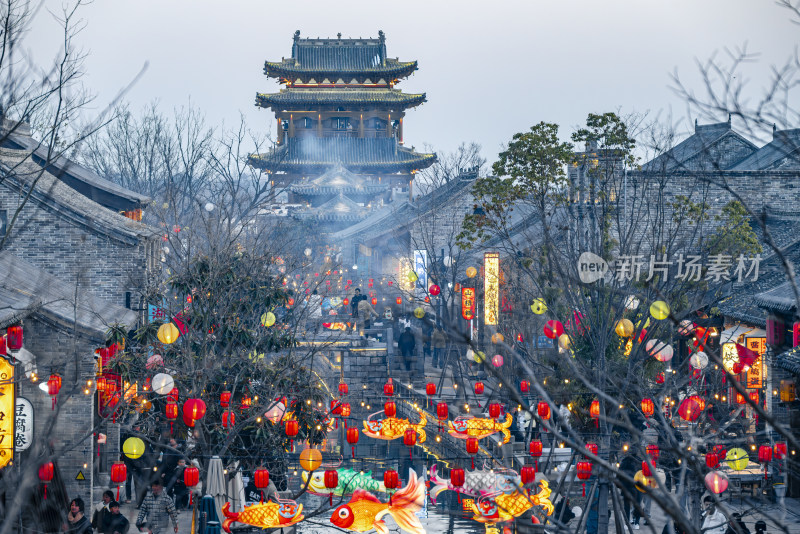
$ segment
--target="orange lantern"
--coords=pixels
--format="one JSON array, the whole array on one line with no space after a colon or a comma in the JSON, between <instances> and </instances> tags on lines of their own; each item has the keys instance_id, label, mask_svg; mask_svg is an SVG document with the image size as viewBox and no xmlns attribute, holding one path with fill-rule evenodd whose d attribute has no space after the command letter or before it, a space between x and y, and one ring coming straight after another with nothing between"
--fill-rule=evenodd
<instances>
[{"instance_id":1,"label":"orange lantern","mask_svg":"<svg viewBox=\"0 0 800 534\"><path fill-rule=\"evenodd\" d=\"M654 408L655 408L653 400L649 398L644 398L641 402L641 409L643 414L646 418L650 418L654 413Z\"/></svg>"}]
</instances>

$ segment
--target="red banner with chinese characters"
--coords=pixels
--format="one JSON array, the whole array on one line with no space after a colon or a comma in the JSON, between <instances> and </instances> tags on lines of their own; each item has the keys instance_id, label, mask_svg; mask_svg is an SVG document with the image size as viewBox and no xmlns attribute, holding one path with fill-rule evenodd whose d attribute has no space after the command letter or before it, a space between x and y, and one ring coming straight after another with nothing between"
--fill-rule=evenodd
<instances>
[{"instance_id":1,"label":"red banner with chinese characters","mask_svg":"<svg viewBox=\"0 0 800 534\"><path fill-rule=\"evenodd\" d=\"M464 287L462 290L462 317L466 320L470 320L474 318L475 310L475 289L471 288Z\"/></svg>"},{"instance_id":2,"label":"red banner with chinese characters","mask_svg":"<svg viewBox=\"0 0 800 534\"><path fill-rule=\"evenodd\" d=\"M763 388L764 373L763 358L759 357L751 366L747 373L747 382L746 387L751 388ZM746 347L762 356L766 350L766 338L753 337L746 339Z\"/></svg>"}]
</instances>

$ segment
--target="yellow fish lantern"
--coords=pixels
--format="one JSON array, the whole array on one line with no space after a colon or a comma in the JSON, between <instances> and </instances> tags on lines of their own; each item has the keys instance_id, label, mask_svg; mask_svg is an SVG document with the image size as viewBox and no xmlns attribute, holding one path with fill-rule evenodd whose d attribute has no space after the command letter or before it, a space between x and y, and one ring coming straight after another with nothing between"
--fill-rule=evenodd
<instances>
[{"instance_id":1,"label":"yellow fish lantern","mask_svg":"<svg viewBox=\"0 0 800 534\"><path fill-rule=\"evenodd\" d=\"M407 419L399 419L395 417L389 417L379 420L370 420L364 421L364 428L362 432L369 437L376 439L387 440L393 440L405 435L406 429L413 429L417 434L419 443L425 442L426 438L426 433L424 429L427 423L427 418L425 412L418 410L420 418L419 424L413 424Z\"/></svg>"},{"instance_id":2,"label":"yellow fish lantern","mask_svg":"<svg viewBox=\"0 0 800 534\"><path fill-rule=\"evenodd\" d=\"M482 523L493 524L510 521L520 516L534 506L541 506L546 515L553 515L554 507L549 498L551 494L547 480L543 479L539 482L541 490L536 494L531 495L527 490L521 491L517 490L507 494L491 494L483 496L471 506L474 514L473 519Z\"/></svg>"},{"instance_id":3,"label":"yellow fish lantern","mask_svg":"<svg viewBox=\"0 0 800 534\"><path fill-rule=\"evenodd\" d=\"M509 429L512 423L513 419L511 415L507 413L504 422L500 422L490 418L460 417L453 421L448 422L449 429L448 433L452 436L459 439L467 439L471 437L482 439L497 432L501 432L504 435L503 444L510 442L510 433Z\"/></svg>"},{"instance_id":4,"label":"yellow fish lantern","mask_svg":"<svg viewBox=\"0 0 800 534\"><path fill-rule=\"evenodd\" d=\"M226 502L223 506L222 511L225 518L222 527L225 532L231 533L230 526L234 521L263 529L286 527L293 525L303 520L304 516L302 515L303 505L291 500L278 500L278 502L270 502L252 505L244 508L241 512L230 512L230 503Z\"/></svg>"}]
</instances>

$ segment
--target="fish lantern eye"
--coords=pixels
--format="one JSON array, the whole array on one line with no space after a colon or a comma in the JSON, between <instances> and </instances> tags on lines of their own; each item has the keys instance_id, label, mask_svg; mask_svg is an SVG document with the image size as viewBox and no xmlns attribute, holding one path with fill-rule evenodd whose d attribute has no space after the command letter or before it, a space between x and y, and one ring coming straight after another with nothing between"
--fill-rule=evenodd
<instances>
[{"instance_id":1,"label":"fish lantern eye","mask_svg":"<svg viewBox=\"0 0 800 534\"><path fill-rule=\"evenodd\" d=\"M350 514L349 510L346 508L342 508L338 513L339 517L343 519L347 518Z\"/></svg>"}]
</instances>

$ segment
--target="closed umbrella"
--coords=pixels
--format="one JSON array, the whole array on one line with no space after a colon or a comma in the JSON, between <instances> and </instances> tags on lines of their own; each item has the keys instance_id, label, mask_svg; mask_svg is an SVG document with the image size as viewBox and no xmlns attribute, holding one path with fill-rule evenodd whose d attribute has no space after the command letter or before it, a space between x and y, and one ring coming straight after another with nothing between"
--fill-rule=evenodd
<instances>
[{"instance_id":1,"label":"closed umbrella","mask_svg":"<svg viewBox=\"0 0 800 534\"><path fill-rule=\"evenodd\" d=\"M230 509L235 512L239 512L243 510L245 502L245 491L241 471L237 469L235 476L228 481L227 488L227 494L231 504ZM234 468L238 468L239 462L237 461L234 466Z\"/></svg>"},{"instance_id":2,"label":"closed umbrella","mask_svg":"<svg viewBox=\"0 0 800 534\"><path fill-rule=\"evenodd\" d=\"M223 517L222 508L227 499L225 478L222 460L217 456L213 456L209 463L205 487L205 494L213 498L215 506L217 518Z\"/></svg>"},{"instance_id":3,"label":"closed umbrella","mask_svg":"<svg viewBox=\"0 0 800 534\"><path fill-rule=\"evenodd\" d=\"M206 495L201 499L199 507L200 525L199 533L205 534L209 521L219 525L219 520L217 514L215 502L212 496Z\"/></svg>"}]
</instances>

